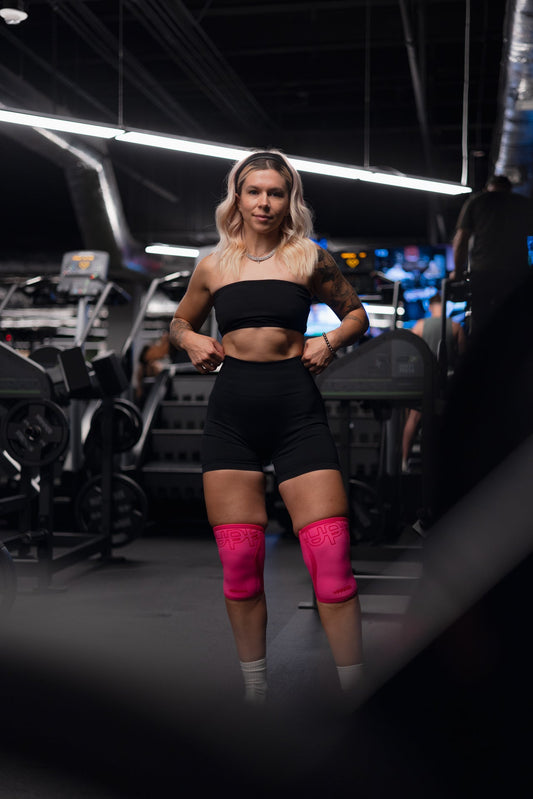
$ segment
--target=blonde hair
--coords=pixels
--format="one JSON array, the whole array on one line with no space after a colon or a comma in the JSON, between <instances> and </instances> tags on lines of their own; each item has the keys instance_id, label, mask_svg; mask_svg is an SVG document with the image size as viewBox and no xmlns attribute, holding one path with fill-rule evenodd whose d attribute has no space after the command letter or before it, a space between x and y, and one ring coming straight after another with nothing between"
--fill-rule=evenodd
<instances>
[{"instance_id":1,"label":"blonde hair","mask_svg":"<svg viewBox=\"0 0 533 799\"><path fill-rule=\"evenodd\" d=\"M318 251L316 245L309 239L313 231L312 214L304 200L302 182L299 174L282 153L276 150L253 152L234 165L227 177L227 195L216 209L215 218L220 241L216 249L220 270L232 273L237 278L245 259L245 246L243 236L243 220L237 206L236 196L240 191L247 176L254 170L272 169L278 172L285 180L289 194L289 213L280 227L281 240L278 249L278 256L293 275L299 277L306 277L312 274L317 263Z\"/></svg>"}]
</instances>

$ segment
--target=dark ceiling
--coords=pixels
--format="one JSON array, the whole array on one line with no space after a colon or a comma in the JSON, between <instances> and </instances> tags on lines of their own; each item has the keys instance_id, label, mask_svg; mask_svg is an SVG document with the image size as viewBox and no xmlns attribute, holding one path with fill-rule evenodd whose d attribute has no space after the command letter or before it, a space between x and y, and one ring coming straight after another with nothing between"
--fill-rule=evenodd
<instances>
[{"instance_id":1,"label":"dark ceiling","mask_svg":"<svg viewBox=\"0 0 533 799\"><path fill-rule=\"evenodd\" d=\"M460 182L464 159L468 160L468 185L479 189L492 166L506 0L472 0L468 17L466 0L335 0L299 2L216 0L34 0L25 4L30 17L18 26L0 22L0 103L6 106L57 114L248 147L276 147L289 154L387 169ZM206 246L217 240L212 218L230 163L224 160L179 154L116 142L103 144L85 139L84 143L109 157L129 234L140 247L155 241ZM13 263L81 248L102 248L97 227L84 224L84 210L73 201L72 179L67 181L61 154L52 154L24 129L0 123L2 240L0 261ZM304 188L315 217L316 235L339 241L383 241L442 242L450 239L464 197L444 198L427 193L304 175ZM468 70L465 74L465 40L469 49ZM464 104L465 77L468 103Z\"/></svg>"}]
</instances>

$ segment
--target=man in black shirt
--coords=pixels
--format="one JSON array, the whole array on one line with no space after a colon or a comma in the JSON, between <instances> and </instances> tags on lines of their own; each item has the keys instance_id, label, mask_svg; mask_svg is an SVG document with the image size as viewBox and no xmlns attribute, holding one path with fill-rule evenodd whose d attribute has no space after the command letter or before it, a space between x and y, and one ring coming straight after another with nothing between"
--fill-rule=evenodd
<instances>
[{"instance_id":1,"label":"man in black shirt","mask_svg":"<svg viewBox=\"0 0 533 799\"><path fill-rule=\"evenodd\" d=\"M512 184L504 175L490 177L483 191L470 197L461 209L453 242L455 269L454 280L463 281L466 271L470 273L472 297L472 332L479 332L489 320L491 316L509 294L526 279L529 274L527 236L533 234L533 205L528 198L512 192Z\"/></svg>"}]
</instances>

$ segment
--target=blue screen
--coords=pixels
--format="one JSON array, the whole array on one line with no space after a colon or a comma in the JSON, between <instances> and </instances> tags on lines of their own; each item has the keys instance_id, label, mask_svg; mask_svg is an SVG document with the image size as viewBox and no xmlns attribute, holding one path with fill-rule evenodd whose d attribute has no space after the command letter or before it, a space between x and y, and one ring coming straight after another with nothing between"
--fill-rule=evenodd
<instances>
[{"instance_id":1,"label":"blue screen","mask_svg":"<svg viewBox=\"0 0 533 799\"><path fill-rule=\"evenodd\" d=\"M376 271L380 272L389 280L401 283L403 289L424 289L428 287L439 287L443 278L447 277L447 256L446 247L437 247L412 245L400 247L374 249L374 264Z\"/></svg>"},{"instance_id":2,"label":"blue screen","mask_svg":"<svg viewBox=\"0 0 533 799\"><path fill-rule=\"evenodd\" d=\"M328 332L339 326L340 320L328 305L324 303L312 303L308 318L307 327L305 335L309 337L321 335L324 332Z\"/></svg>"}]
</instances>

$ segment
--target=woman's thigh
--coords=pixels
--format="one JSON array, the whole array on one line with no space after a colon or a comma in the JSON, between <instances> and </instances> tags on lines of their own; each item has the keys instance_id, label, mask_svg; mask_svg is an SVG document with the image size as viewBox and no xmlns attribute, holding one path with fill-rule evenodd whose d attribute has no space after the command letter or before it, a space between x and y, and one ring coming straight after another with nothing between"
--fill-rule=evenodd
<instances>
[{"instance_id":1,"label":"woman's thigh","mask_svg":"<svg viewBox=\"0 0 533 799\"><path fill-rule=\"evenodd\" d=\"M300 529L310 523L335 516L348 516L348 505L342 476L340 471L331 469L310 472L287 480L279 484L279 491L293 524L294 531L296 535Z\"/></svg>"},{"instance_id":2,"label":"woman's thigh","mask_svg":"<svg viewBox=\"0 0 533 799\"><path fill-rule=\"evenodd\" d=\"M213 526L224 524L255 524L266 527L268 521L265 502L265 478L263 472L226 469L205 472L203 476L204 495L209 523Z\"/></svg>"}]
</instances>

